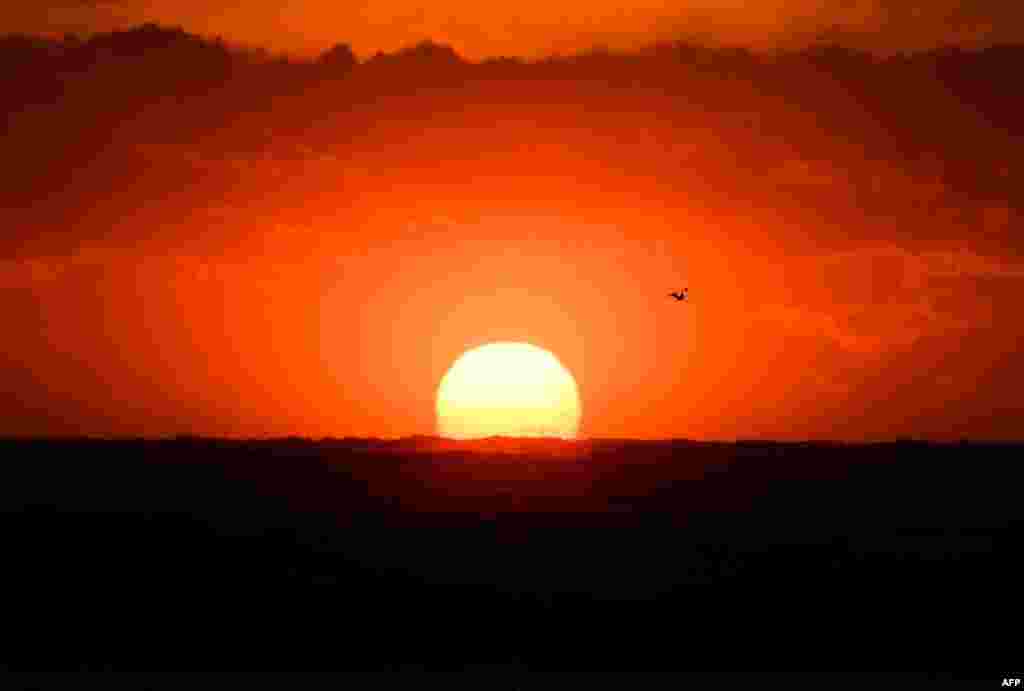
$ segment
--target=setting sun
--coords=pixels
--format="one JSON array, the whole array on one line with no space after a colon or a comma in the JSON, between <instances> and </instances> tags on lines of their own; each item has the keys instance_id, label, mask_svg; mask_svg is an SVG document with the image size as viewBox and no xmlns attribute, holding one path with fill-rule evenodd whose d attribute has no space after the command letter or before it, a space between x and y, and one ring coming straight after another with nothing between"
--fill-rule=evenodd
<instances>
[{"instance_id":1,"label":"setting sun","mask_svg":"<svg viewBox=\"0 0 1024 691\"><path fill-rule=\"evenodd\" d=\"M494 436L574 438L577 434L581 413L579 394L574 378L551 352L526 343L499 342L489 344L467 351L456 360L441 380L437 395L438 433L442 436L457 439L470 439Z\"/></svg>"}]
</instances>

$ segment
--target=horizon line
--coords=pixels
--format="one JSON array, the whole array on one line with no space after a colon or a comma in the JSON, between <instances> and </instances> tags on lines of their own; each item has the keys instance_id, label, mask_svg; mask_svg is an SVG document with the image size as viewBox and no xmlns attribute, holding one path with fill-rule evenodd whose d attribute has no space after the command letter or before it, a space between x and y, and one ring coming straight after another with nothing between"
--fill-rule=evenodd
<instances>
[{"instance_id":1,"label":"horizon line","mask_svg":"<svg viewBox=\"0 0 1024 691\"><path fill-rule=\"evenodd\" d=\"M241 443L301 442L306 443L371 442L382 443L421 442L441 442L446 444L467 445L483 442L511 442L540 444L633 443L682 443L696 445L832 445L855 446L905 444L954 445L1024 445L1024 439L972 438L945 439L918 437L898 437L860 440L833 438L776 439L770 438L700 439L685 437L579 437L575 438L497 435L468 439L457 439L433 435L418 434L395 437L357 436L313 436L295 435L273 436L225 436L192 434L158 435L105 435L69 434L65 435L0 435L0 443L15 442L179 442L197 441Z\"/></svg>"}]
</instances>

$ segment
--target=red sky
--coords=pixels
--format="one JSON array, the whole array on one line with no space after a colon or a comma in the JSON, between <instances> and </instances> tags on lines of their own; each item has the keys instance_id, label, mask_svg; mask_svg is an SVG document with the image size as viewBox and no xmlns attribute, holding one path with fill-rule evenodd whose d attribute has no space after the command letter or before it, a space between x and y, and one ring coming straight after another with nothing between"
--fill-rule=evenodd
<instances>
[{"instance_id":1,"label":"red sky","mask_svg":"<svg viewBox=\"0 0 1024 691\"><path fill-rule=\"evenodd\" d=\"M783 438L1019 438L1020 321L1022 136L997 81L973 102L956 90L969 87L938 76L933 67L864 61L843 79L818 66L603 62L574 67L526 66L511 76L475 66L370 64L333 77L299 65L251 65L220 81L211 56L87 61L74 51L54 64L39 57L30 78L5 91L7 166L4 171L2 273L7 332L0 372L9 393L0 421L1 434L399 436L434 432L434 391L447 366L465 349L493 340L524 340L553 351L577 378L583 401L582 435L604 437ZM997 54L959 66L973 76L1010 68L1020 56ZM679 305L665 294L688 284L692 301Z\"/></svg>"}]
</instances>

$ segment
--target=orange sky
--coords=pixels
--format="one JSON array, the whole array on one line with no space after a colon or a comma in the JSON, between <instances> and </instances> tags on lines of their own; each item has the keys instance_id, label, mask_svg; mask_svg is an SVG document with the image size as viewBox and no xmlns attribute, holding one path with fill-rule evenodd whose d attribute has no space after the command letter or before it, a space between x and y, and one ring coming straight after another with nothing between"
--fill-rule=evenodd
<instances>
[{"instance_id":1,"label":"orange sky","mask_svg":"<svg viewBox=\"0 0 1024 691\"><path fill-rule=\"evenodd\" d=\"M541 66L525 78L462 79L461 72L405 75L362 66L349 78L296 83L300 73L257 71L209 91L165 84L122 66L62 80L60 99L17 111L5 142L18 164L4 169L2 274L8 328L0 370L8 390L0 434L401 436L434 432L434 392L444 372L464 350L494 340L525 341L551 350L578 379L583 409L581 435L604 437L781 438L1014 437L1023 411L1014 379L1020 368L1019 296L1024 274L1018 198L1022 153L1018 139L951 93L949 84L864 66L880 84L884 74L913 96L880 106L862 91L813 68L775 83L694 71L690 66L614 69L603 64L586 78L556 79ZM692 301L678 304L665 295L688 284Z\"/></svg>"},{"instance_id":2,"label":"orange sky","mask_svg":"<svg viewBox=\"0 0 1024 691\"><path fill-rule=\"evenodd\" d=\"M87 33L125 27L149 21L182 26L191 31L301 54L319 52L339 41L348 42L364 57L378 50L389 52L427 38L449 44L470 58L492 55L542 55L583 50L599 44L621 49L693 36L706 40L760 46L804 40L834 27L856 36L855 42L884 51L925 48L944 43L1019 41L1024 37L1024 18L1020 3L1003 0L935 0L925 3L908 0L692 0L688 2L644 0L627 4L598 0L572 4L528 0L506 5L465 0L443 0L424 7L423 3L404 0L385 2L338 2L319 0L285 3L229 3L218 0L45 0L33 3L11 3L0 12L6 31Z\"/></svg>"}]
</instances>

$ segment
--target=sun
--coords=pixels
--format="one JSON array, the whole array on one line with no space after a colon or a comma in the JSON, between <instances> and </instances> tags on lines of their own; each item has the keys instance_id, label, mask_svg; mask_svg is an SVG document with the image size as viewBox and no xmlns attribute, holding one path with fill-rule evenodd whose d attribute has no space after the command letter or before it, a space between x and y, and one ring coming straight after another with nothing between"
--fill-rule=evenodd
<instances>
[{"instance_id":1,"label":"sun","mask_svg":"<svg viewBox=\"0 0 1024 691\"><path fill-rule=\"evenodd\" d=\"M438 432L440 436L455 439L474 439L492 436L575 438L579 427L581 408L577 385L572 375L551 352L527 343L495 342L468 350L455 361L439 383L436 402Z\"/></svg>"}]
</instances>

